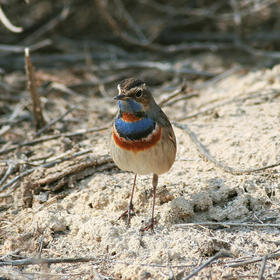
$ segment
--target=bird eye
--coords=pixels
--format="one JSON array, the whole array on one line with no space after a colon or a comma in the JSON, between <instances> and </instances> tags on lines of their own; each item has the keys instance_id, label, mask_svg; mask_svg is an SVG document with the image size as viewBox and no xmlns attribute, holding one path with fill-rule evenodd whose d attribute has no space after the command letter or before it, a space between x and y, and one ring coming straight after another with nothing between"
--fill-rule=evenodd
<instances>
[{"instance_id":1,"label":"bird eye","mask_svg":"<svg viewBox=\"0 0 280 280\"><path fill-rule=\"evenodd\" d=\"M135 97L140 98L142 95L142 91L138 91L135 95Z\"/></svg>"}]
</instances>

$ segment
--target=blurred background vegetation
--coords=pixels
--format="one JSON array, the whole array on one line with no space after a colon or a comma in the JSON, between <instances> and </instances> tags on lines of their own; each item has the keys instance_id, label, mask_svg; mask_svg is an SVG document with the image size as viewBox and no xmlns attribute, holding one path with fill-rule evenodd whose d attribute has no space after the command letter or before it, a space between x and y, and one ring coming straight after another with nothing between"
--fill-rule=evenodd
<instances>
[{"instance_id":1,"label":"blurred background vegetation","mask_svg":"<svg viewBox=\"0 0 280 280\"><path fill-rule=\"evenodd\" d=\"M18 33L13 32L0 23L0 65L1 71L11 71L24 68L23 47L29 45L34 56L34 61L37 66L50 68L65 66L71 66L75 67L89 63L111 62L119 59L127 61L173 61L179 58L187 58L202 53L216 53L230 63L236 61L245 65L264 63L266 67L277 63L280 55L277 51L280 45L280 2L275 0L250 0L212 1L208 0L194 1L137 0L133 1L123 0L74 0L70 1L16 0L0 0L2 10L11 23L17 27L21 27L23 31Z\"/></svg>"}]
</instances>

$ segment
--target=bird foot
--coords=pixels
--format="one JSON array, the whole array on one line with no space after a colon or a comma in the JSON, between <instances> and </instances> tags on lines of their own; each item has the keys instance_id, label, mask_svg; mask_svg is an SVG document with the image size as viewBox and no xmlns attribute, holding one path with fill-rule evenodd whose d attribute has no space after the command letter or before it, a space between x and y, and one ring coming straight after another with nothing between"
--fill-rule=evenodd
<instances>
[{"instance_id":1,"label":"bird foot","mask_svg":"<svg viewBox=\"0 0 280 280\"><path fill-rule=\"evenodd\" d=\"M132 204L130 205L129 205L127 210L126 210L119 216L118 220L123 219L127 219L127 225L129 228L130 224L131 216L134 216L135 214L133 204Z\"/></svg>"},{"instance_id":2,"label":"bird foot","mask_svg":"<svg viewBox=\"0 0 280 280\"><path fill-rule=\"evenodd\" d=\"M158 224L156 223L158 222L154 219L150 219L152 220L144 227L140 229L142 230L139 230L143 233L146 231L151 230L152 233L154 233L154 225Z\"/></svg>"}]
</instances>

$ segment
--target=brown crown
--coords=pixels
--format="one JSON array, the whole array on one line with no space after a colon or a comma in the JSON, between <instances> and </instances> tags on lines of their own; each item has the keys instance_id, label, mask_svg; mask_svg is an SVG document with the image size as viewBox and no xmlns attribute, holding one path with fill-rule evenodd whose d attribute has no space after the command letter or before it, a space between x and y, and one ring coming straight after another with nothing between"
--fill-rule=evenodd
<instances>
[{"instance_id":1,"label":"brown crown","mask_svg":"<svg viewBox=\"0 0 280 280\"><path fill-rule=\"evenodd\" d=\"M144 82L138 79L133 78L129 78L124 80L119 84L120 89L125 91L129 91L131 89L135 87L140 87L138 86L144 85Z\"/></svg>"}]
</instances>

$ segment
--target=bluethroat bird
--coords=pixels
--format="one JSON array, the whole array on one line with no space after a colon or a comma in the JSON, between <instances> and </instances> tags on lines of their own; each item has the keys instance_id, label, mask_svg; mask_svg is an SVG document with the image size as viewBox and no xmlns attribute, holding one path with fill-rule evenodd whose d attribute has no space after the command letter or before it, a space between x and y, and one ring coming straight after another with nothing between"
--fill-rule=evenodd
<instances>
[{"instance_id":1,"label":"bluethroat bird","mask_svg":"<svg viewBox=\"0 0 280 280\"><path fill-rule=\"evenodd\" d=\"M133 209L133 197L136 181L137 174L148 174L153 173L153 178L152 182L153 188L153 194L152 217L150 222L143 230L153 230L155 221L154 218L154 213L156 193L156 189L158 182L158 175L166 172L170 169L174 162L176 154L176 138L169 120L162 110L156 103L150 91L147 87L145 83L140 80L132 78L129 78L122 81L118 86L118 95L114 98L118 103L119 111L113 123L112 134L110 144L110 148L113 160L120 169L127 171L131 171L135 173L134 182L132 188L128 209L120 218L127 215L127 225L130 226L131 212Z\"/></svg>"}]
</instances>

